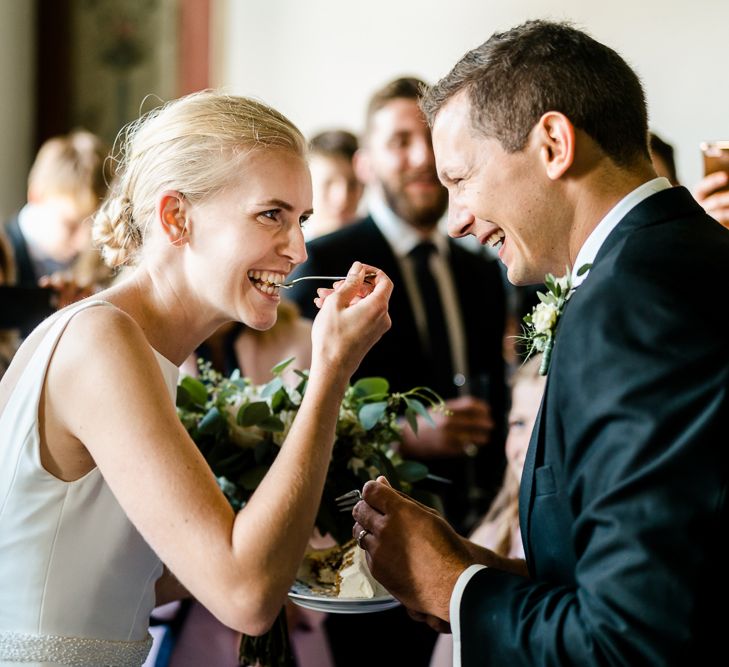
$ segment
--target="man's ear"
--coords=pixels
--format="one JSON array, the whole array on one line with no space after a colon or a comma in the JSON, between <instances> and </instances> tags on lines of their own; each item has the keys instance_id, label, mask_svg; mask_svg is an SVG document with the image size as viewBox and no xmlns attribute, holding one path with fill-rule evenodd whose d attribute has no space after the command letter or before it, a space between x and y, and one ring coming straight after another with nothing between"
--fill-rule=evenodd
<instances>
[{"instance_id":1,"label":"man's ear","mask_svg":"<svg viewBox=\"0 0 729 667\"><path fill-rule=\"evenodd\" d=\"M570 120L563 113L550 111L546 113L540 118L535 127L536 133L536 138L540 143L540 155L547 177L553 180L561 178L573 164L575 156L575 129Z\"/></svg>"},{"instance_id":2,"label":"man's ear","mask_svg":"<svg viewBox=\"0 0 729 667\"><path fill-rule=\"evenodd\" d=\"M187 202L182 194L176 191L165 191L160 196L158 200L157 211L157 218L161 226L163 231L171 244L177 246L182 245L187 242L189 236Z\"/></svg>"},{"instance_id":3,"label":"man's ear","mask_svg":"<svg viewBox=\"0 0 729 667\"><path fill-rule=\"evenodd\" d=\"M374 175L372 169L370 154L367 148L359 148L353 156L352 161L353 168L356 178L363 184L368 185L372 183L374 179Z\"/></svg>"}]
</instances>

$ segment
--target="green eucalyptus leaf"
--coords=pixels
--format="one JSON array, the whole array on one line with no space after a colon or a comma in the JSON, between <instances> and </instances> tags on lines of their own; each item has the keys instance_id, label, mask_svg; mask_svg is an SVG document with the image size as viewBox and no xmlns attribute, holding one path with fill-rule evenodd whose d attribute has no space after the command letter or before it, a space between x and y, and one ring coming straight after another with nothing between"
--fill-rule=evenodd
<instances>
[{"instance_id":1,"label":"green eucalyptus leaf","mask_svg":"<svg viewBox=\"0 0 729 667\"><path fill-rule=\"evenodd\" d=\"M279 375L295 360L295 356L291 356L275 365L271 370L271 373L275 376Z\"/></svg>"},{"instance_id":2,"label":"green eucalyptus leaf","mask_svg":"<svg viewBox=\"0 0 729 667\"><path fill-rule=\"evenodd\" d=\"M284 432L284 425L282 421L274 415L269 416L256 424L261 430L269 432Z\"/></svg>"},{"instance_id":3,"label":"green eucalyptus leaf","mask_svg":"<svg viewBox=\"0 0 729 667\"><path fill-rule=\"evenodd\" d=\"M278 412L282 407L284 403L288 397L285 387L282 386L271 398L271 409L274 414Z\"/></svg>"},{"instance_id":4,"label":"green eucalyptus leaf","mask_svg":"<svg viewBox=\"0 0 729 667\"><path fill-rule=\"evenodd\" d=\"M405 418L416 436L418 432L418 425L416 413L414 410L408 407L405 411Z\"/></svg>"},{"instance_id":5,"label":"green eucalyptus leaf","mask_svg":"<svg viewBox=\"0 0 729 667\"><path fill-rule=\"evenodd\" d=\"M258 425L262 421L271 415L270 408L266 402L261 401L244 404L238 412L236 421L239 426L246 427Z\"/></svg>"},{"instance_id":6,"label":"green eucalyptus leaf","mask_svg":"<svg viewBox=\"0 0 729 667\"><path fill-rule=\"evenodd\" d=\"M176 407L183 409L188 409L194 407L194 403L190 394L181 384L177 386L176 399Z\"/></svg>"},{"instance_id":7,"label":"green eucalyptus leaf","mask_svg":"<svg viewBox=\"0 0 729 667\"><path fill-rule=\"evenodd\" d=\"M549 301L549 297L543 293L541 292L537 292L537 296L540 302L544 303L548 303Z\"/></svg>"},{"instance_id":8,"label":"green eucalyptus leaf","mask_svg":"<svg viewBox=\"0 0 729 667\"><path fill-rule=\"evenodd\" d=\"M389 383L385 378L377 377L369 377L358 380L353 386L353 393L358 398L364 398L370 396L375 396L386 395L389 390Z\"/></svg>"},{"instance_id":9,"label":"green eucalyptus leaf","mask_svg":"<svg viewBox=\"0 0 729 667\"><path fill-rule=\"evenodd\" d=\"M283 381L280 377L276 377L265 385L260 394L262 398L266 398L273 395L283 387Z\"/></svg>"},{"instance_id":10,"label":"green eucalyptus leaf","mask_svg":"<svg viewBox=\"0 0 729 667\"><path fill-rule=\"evenodd\" d=\"M407 407L419 414L433 427L435 427L435 423L432 416L422 402L417 399L411 398L407 398L406 401Z\"/></svg>"},{"instance_id":11,"label":"green eucalyptus leaf","mask_svg":"<svg viewBox=\"0 0 729 667\"><path fill-rule=\"evenodd\" d=\"M402 490L401 480L395 467L392 463L389 458L379 451L375 450L373 453L373 457L377 463L377 466L381 472L388 480L393 487L398 491Z\"/></svg>"},{"instance_id":12,"label":"green eucalyptus leaf","mask_svg":"<svg viewBox=\"0 0 729 667\"><path fill-rule=\"evenodd\" d=\"M407 482L412 483L420 481L426 478L429 471L427 466L417 461L405 461L394 467L401 480Z\"/></svg>"},{"instance_id":13,"label":"green eucalyptus leaf","mask_svg":"<svg viewBox=\"0 0 729 667\"><path fill-rule=\"evenodd\" d=\"M591 269L592 265L592 263L586 263L579 268L576 274L579 278L581 276Z\"/></svg>"},{"instance_id":14,"label":"green eucalyptus leaf","mask_svg":"<svg viewBox=\"0 0 729 667\"><path fill-rule=\"evenodd\" d=\"M231 380L231 384L236 388L240 390L246 389L244 388L248 385L248 381L246 379L242 378L236 378L238 379L233 379Z\"/></svg>"},{"instance_id":15,"label":"green eucalyptus leaf","mask_svg":"<svg viewBox=\"0 0 729 667\"><path fill-rule=\"evenodd\" d=\"M203 407L206 405L208 398L208 394L207 387L197 379L190 376L184 376L180 382L180 386L185 390L194 404Z\"/></svg>"},{"instance_id":16,"label":"green eucalyptus leaf","mask_svg":"<svg viewBox=\"0 0 729 667\"><path fill-rule=\"evenodd\" d=\"M378 401L380 402L369 403L362 406L359 411L358 416L359 421L363 428L367 431L371 430L379 421L383 416L387 408L387 401Z\"/></svg>"},{"instance_id":17,"label":"green eucalyptus leaf","mask_svg":"<svg viewBox=\"0 0 729 667\"><path fill-rule=\"evenodd\" d=\"M213 407L206 413L199 423L197 429L199 434L203 435L210 434L216 434L222 432L226 425L224 417L217 407Z\"/></svg>"}]
</instances>

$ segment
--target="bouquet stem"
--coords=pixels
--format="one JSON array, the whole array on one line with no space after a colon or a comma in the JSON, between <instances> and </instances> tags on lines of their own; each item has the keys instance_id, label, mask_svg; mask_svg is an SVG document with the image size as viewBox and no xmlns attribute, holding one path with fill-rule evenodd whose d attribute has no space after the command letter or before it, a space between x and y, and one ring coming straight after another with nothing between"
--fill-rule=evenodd
<instances>
[{"instance_id":1,"label":"bouquet stem","mask_svg":"<svg viewBox=\"0 0 729 667\"><path fill-rule=\"evenodd\" d=\"M258 637L243 635L239 655L241 667L253 666L258 667L296 667L296 663L291 646L287 624L285 605L281 610L270 630Z\"/></svg>"}]
</instances>

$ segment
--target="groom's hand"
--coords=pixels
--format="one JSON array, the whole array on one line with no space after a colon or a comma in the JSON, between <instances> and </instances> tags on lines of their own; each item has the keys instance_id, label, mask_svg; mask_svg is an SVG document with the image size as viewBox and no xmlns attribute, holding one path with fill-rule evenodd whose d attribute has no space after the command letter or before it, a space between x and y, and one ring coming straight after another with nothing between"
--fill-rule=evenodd
<instances>
[{"instance_id":1,"label":"groom's hand","mask_svg":"<svg viewBox=\"0 0 729 667\"><path fill-rule=\"evenodd\" d=\"M450 624L434 616L423 614L406 608L406 610L409 616L414 620L425 623L435 631L442 634L451 634L452 632Z\"/></svg>"},{"instance_id":2,"label":"groom's hand","mask_svg":"<svg viewBox=\"0 0 729 667\"><path fill-rule=\"evenodd\" d=\"M353 531L353 536L358 537L364 529L368 532L359 540L362 548L366 549L368 563L374 577L411 611L449 621L449 604L452 591L460 574L473 562L465 542L440 515L397 492L382 477L376 482L367 482L362 489L363 500L354 507L353 514L356 521Z\"/></svg>"}]
</instances>

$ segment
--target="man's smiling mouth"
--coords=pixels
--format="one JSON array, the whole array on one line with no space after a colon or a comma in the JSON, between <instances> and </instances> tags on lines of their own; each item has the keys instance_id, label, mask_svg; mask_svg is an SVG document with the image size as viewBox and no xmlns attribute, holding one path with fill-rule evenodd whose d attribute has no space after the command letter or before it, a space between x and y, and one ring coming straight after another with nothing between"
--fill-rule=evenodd
<instances>
[{"instance_id":1,"label":"man's smiling mouth","mask_svg":"<svg viewBox=\"0 0 729 667\"><path fill-rule=\"evenodd\" d=\"M498 229L493 232L485 239L485 243L492 248L496 248L500 246L503 242L505 238L505 234L502 229Z\"/></svg>"}]
</instances>

